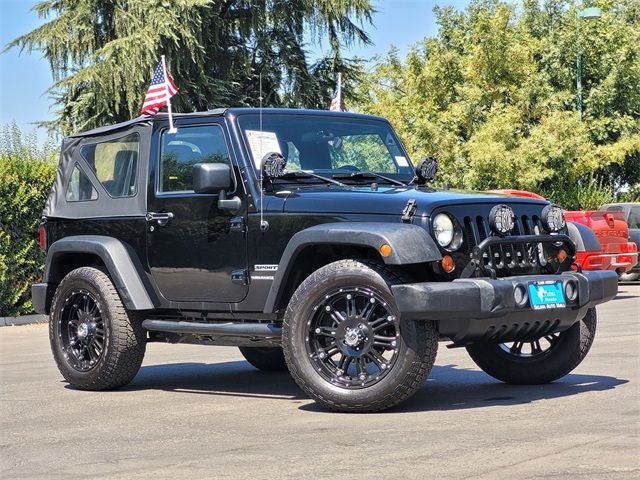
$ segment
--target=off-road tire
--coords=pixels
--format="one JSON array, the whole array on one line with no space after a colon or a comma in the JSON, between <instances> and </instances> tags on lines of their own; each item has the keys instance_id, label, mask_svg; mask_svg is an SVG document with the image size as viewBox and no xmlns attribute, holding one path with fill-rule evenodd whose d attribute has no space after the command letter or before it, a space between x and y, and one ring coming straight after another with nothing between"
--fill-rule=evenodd
<instances>
[{"instance_id":1,"label":"off-road tire","mask_svg":"<svg viewBox=\"0 0 640 480\"><path fill-rule=\"evenodd\" d=\"M121 387L129 383L136 375L143 361L146 345L146 334L141 324L142 319L132 312L126 310L112 282L106 273L96 268L83 267L74 270L65 276L57 288L52 303L49 325L49 335L52 352L60 372L67 381L76 388L82 390L103 390ZM97 300L105 327L105 341L102 353L92 368L87 371L77 371L65 357L62 340L61 313L66 299L74 292L81 289L90 292Z\"/></svg>"},{"instance_id":2,"label":"off-road tire","mask_svg":"<svg viewBox=\"0 0 640 480\"><path fill-rule=\"evenodd\" d=\"M294 379L303 391L318 403L331 410L346 412L371 412L385 410L402 402L411 396L422 386L434 363L438 345L438 333L434 324L429 322L400 321L396 362L386 375L374 384L357 390L345 388L332 384L317 372L306 349L307 322L313 316L313 304L325 297L325 293L345 285L359 285L376 291L388 304L390 308L397 310L390 286L404 282L399 276L373 261L348 259L337 261L320 268L303 281L294 293L285 312L283 323L283 348L286 362Z\"/></svg>"},{"instance_id":3,"label":"off-road tire","mask_svg":"<svg viewBox=\"0 0 640 480\"><path fill-rule=\"evenodd\" d=\"M479 343L470 345L466 347L469 354L473 360L484 372L497 379L507 383L529 385L550 383L566 375L572 371L583 361L590 349L595 337L597 322L596 308L590 308L582 320L576 323L566 331L561 333L558 339L558 343L542 354L528 358L515 356L508 353L497 344Z\"/></svg>"},{"instance_id":4,"label":"off-road tire","mask_svg":"<svg viewBox=\"0 0 640 480\"><path fill-rule=\"evenodd\" d=\"M239 347L240 351L246 360L253 366L261 371L272 372L286 371L288 370L283 351L281 347Z\"/></svg>"}]
</instances>

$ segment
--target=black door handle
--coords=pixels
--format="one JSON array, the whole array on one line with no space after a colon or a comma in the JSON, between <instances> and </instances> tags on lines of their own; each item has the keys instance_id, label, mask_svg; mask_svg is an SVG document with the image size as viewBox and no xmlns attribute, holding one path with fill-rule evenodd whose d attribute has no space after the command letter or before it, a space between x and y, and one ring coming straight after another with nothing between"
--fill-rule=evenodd
<instances>
[{"instance_id":1,"label":"black door handle","mask_svg":"<svg viewBox=\"0 0 640 480\"><path fill-rule=\"evenodd\" d=\"M169 212L164 212L158 213L152 212L148 212L145 219L149 222L155 221L159 227L166 226L170 219L174 217L173 213Z\"/></svg>"}]
</instances>

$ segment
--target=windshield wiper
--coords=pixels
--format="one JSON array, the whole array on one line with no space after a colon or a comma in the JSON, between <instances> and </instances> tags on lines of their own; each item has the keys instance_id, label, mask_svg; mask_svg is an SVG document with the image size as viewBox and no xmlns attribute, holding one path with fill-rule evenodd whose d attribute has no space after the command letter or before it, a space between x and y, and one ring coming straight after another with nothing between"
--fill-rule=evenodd
<instances>
[{"instance_id":1,"label":"windshield wiper","mask_svg":"<svg viewBox=\"0 0 640 480\"><path fill-rule=\"evenodd\" d=\"M336 180L316 174L312 172L304 171L288 171L279 176L278 179L304 179L313 178L318 179L322 181L340 186L346 186L346 185Z\"/></svg>"},{"instance_id":2,"label":"windshield wiper","mask_svg":"<svg viewBox=\"0 0 640 480\"><path fill-rule=\"evenodd\" d=\"M404 182L376 173L367 171L358 171L350 173L346 174L337 174L332 176L332 178L337 179L351 179L355 180L364 179L380 179L392 184L400 186L407 186Z\"/></svg>"}]
</instances>

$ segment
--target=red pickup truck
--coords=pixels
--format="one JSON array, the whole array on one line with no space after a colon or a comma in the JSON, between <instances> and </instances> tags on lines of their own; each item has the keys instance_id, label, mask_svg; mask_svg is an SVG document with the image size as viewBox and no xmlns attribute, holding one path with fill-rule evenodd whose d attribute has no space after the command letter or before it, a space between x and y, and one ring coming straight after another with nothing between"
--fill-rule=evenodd
<instances>
[{"instance_id":1,"label":"red pickup truck","mask_svg":"<svg viewBox=\"0 0 640 480\"><path fill-rule=\"evenodd\" d=\"M564 216L567 220L585 225L592 229L602 246L602 252L577 252L576 263L586 270L593 270L602 269L615 270L619 275L630 271L638 262L638 255L636 243L629 242L629 228L623 212L611 211L566 211Z\"/></svg>"},{"instance_id":2,"label":"red pickup truck","mask_svg":"<svg viewBox=\"0 0 640 480\"><path fill-rule=\"evenodd\" d=\"M601 251L577 252L576 264L580 266L585 270L614 270L620 275L630 271L638 262L638 248L635 243L629 241L629 229L625 215L622 211L606 211L565 211L565 220L585 225L590 228L597 237L601 246ZM529 191L504 189L502 190L494 190L490 192L533 198L544 199L544 197Z\"/></svg>"}]
</instances>

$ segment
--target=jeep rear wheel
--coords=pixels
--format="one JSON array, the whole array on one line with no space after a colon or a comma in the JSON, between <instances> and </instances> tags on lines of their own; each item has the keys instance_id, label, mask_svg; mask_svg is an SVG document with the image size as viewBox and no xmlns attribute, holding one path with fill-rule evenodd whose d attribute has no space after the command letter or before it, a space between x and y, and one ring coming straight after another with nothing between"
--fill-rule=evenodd
<instances>
[{"instance_id":1,"label":"jeep rear wheel","mask_svg":"<svg viewBox=\"0 0 640 480\"><path fill-rule=\"evenodd\" d=\"M239 347L240 352L249 363L256 368L263 371L286 371L287 367L282 348L278 347Z\"/></svg>"},{"instance_id":2,"label":"jeep rear wheel","mask_svg":"<svg viewBox=\"0 0 640 480\"><path fill-rule=\"evenodd\" d=\"M501 381L514 384L542 384L552 382L566 375L576 368L586 356L594 340L597 322L597 318L595 308L590 308L583 319L565 331L551 334L535 339L496 344L480 343L467 346L467 350L473 360L484 372Z\"/></svg>"},{"instance_id":3,"label":"jeep rear wheel","mask_svg":"<svg viewBox=\"0 0 640 480\"><path fill-rule=\"evenodd\" d=\"M146 335L138 318L125 309L116 290L108 276L99 269L84 267L71 271L60 283L53 298L49 326L49 333L52 352L60 372L67 381L78 389L87 390L101 390L120 387L130 382L138 372L144 356L146 343Z\"/></svg>"},{"instance_id":4,"label":"jeep rear wheel","mask_svg":"<svg viewBox=\"0 0 640 480\"><path fill-rule=\"evenodd\" d=\"M438 335L434 325L429 322L402 321L389 287L402 281L392 272L371 261L341 260L322 267L302 282L291 298L283 321L283 344L286 361L296 382L311 398L330 409L340 411L363 412L383 410L398 404L412 395L422 386L434 363L438 344Z\"/></svg>"}]
</instances>

